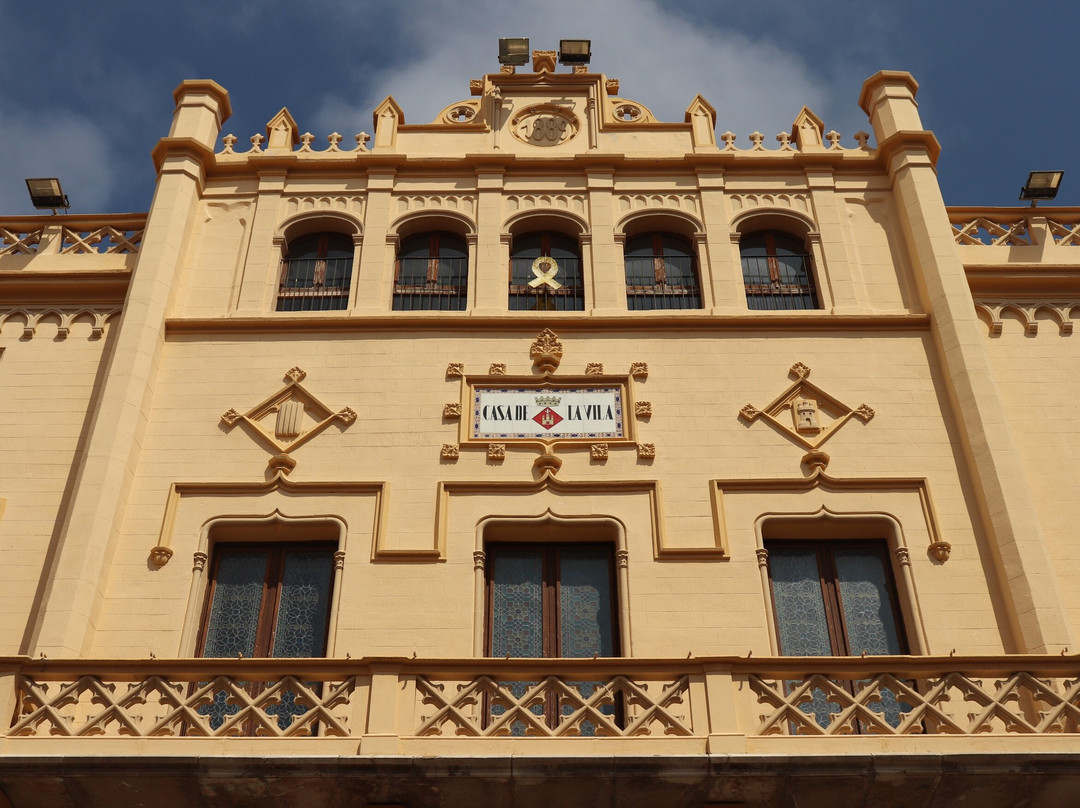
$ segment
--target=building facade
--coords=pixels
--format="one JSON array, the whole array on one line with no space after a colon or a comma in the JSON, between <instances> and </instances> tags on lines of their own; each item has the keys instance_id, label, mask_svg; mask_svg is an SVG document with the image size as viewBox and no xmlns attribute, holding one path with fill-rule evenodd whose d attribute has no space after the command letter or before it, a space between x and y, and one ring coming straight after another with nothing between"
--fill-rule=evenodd
<instances>
[{"instance_id":1,"label":"building facade","mask_svg":"<svg viewBox=\"0 0 1080 808\"><path fill-rule=\"evenodd\" d=\"M0 610L0 806L151 805L779 805L1073 805L1080 790L1080 545L1071 534L1080 512L1071 473L1080 459L1073 319L1080 310L1080 209L947 209L935 178L939 144L919 119L912 76L886 70L866 80L859 101L869 123L848 145L805 107L773 148L757 131L743 148L701 95L674 124L620 94L619 82L535 50L531 67L488 74L429 124L409 124L391 96L374 111L373 132L316 144L284 108L243 148L221 129L231 110L226 90L210 80L181 83L172 128L153 151L159 177L148 215L0 218L0 547L5 593Z\"/></svg>"}]
</instances>

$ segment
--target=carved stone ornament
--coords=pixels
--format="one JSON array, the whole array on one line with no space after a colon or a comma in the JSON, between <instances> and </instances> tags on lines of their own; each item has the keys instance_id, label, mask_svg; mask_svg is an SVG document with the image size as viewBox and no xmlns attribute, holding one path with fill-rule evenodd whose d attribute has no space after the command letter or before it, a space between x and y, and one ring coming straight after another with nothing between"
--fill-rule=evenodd
<instances>
[{"instance_id":1,"label":"carved stone ornament","mask_svg":"<svg viewBox=\"0 0 1080 808\"><path fill-rule=\"evenodd\" d=\"M650 401L635 401L635 416L642 418L647 418L652 416L652 406Z\"/></svg>"},{"instance_id":2,"label":"carved stone ornament","mask_svg":"<svg viewBox=\"0 0 1080 808\"><path fill-rule=\"evenodd\" d=\"M488 445L487 450L487 457L491 460L504 460L506 453L506 443L493 443Z\"/></svg>"},{"instance_id":3,"label":"carved stone ornament","mask_svg":"<svg viewBox=\"0 0 1080 808\"><path fill-rule=\"evenodd\" d=\"M810 367L800 362L791 366L789 373L796 381L769 404L760 409L752 404L745 405L739 412L739 418L751 423L761 418L799 445L810 450L816 449L854 416L865 423L874 417L874 410L864 403L857 409L851 408L809 381Z\"/></svg>"},{"instance_id":4,"label":"carved stone ornament","mask_svg":"<svg viewBox=\"0 0 1080 808\"><path fill-rule=\"evenodd\" d=\"M602 363L587 363L586 368L586 375L603 375L604 371L604 367Z\"/></svg>"},{"instance_id":5,"label":"carved stone ornament","mask_svg":"<svg viewBox=\"0 0 1080 808\"><path fill-rule=\"evenodd\" d=\"M649 443L638 443L637 446L638 457L644 459L650 459L655 458L656 454L655 444Z\"/></svg>"},{"instance_id":6,"label":"carved stone ornament","mask_svg":"<svg viewBox=\"0 0 1080 808\"><path fill-rule=\"evenodd\" d=\"M344 569L344 564L346 555L344 551L336 551L333 555L333 565L335 570L340 571Z\"/></svg>"},{"instance_id":7,"label":"carved stone ornament","mask_svg":"<svg viewBox=\"0 0 1080 808\"><path fill-rule=\"evenodd\" d=\"M535 368L545 373L552 373L559 367L563 354L563 347L556 334L550 329L543 329L531 346L530 353Z\"/></svg>"},{"instance_id":8,"label":"carved stone ornament","mask_svg":"<svg viewBox=\"0 0 1080 808\"><path fill-rule=\"evenodd\" d=\"M561 468L563 461L554 454L545 453L536 458L533 463L534 467L543 473L555 474Z\"/></svg>"},{"instance_id":9,"label":"carved stone ornament","mask_svg":"<svg viewBox=\"0 0 1080 808\"><path fill-rule=\"evenodd\" d=\"M308 375L300 367L293 367L285 373L286 383L284 387L243 415L235 409L227 410L220 419L229 429L242 421L252 437L279 455L286 455L323 431L336 421L347 427L357 420L357 413L347 406L335 413L299 383Z\"/></svg>"},{"instance_id":10,"label":"carved stone ornament","mask_svg":"<svg viewBox=\"0 0 1080 808\"><path fill-rule=\"evenodd\" d=\"M609 449L608 444L604 443L605 444L592 444L590 448L590 455L592 460L603 461L607 461L609 454Z\"/></svg>"},{"instance_id":11,"label":"carved stone ornament","mask_svg":"<svg viewBox=\"0 0 1080 808\"><path fill-rule=\"evenodd\" d=\"M506 375L507 367L505 363L492 363L489 368L489 375Z\"/></svg>"},{"instance_id":12,"label":"carved stone ornament","mask_svg":"<svg viewBox=\"0 0 1080 808\"><path fill-rule=\"evenodd\" d=\"M618 95L620 83L618 79L607 79L605 83L605 88L608 95Z\"/></svg>"},{"instance_id":13,"label":"carved stone ornament","mask_svg":"<svg viewBox=\"0 0 1080 808\"><path fill-rule=\"evenodd\" d=\"M769 553L766 548L756 548L756 555L759 567L766 567L768 563Z\"/></svg>"},{"instance_id":14,"label":"carved stone ornament","mask_svg":"<svg viewBox=\"0 0 1080 808\"><path fill-rule=\"evenodd\" d=\"M473 552L474 570L483 571L485 567L486 559L486 552L477 550Z\"/></svg>"},{"instance_id":15,"label":"carved stone ornament","mask_svg":"<svg viewBox=\"0 0 1080 808\"><path fill-rule=\"evenodd\" d=\"M460 418L462 410L460 402L454 402L452 403L445 403L443 410L443 417L447 419L453 419Z\"/></svg>"},{"instance_id":16,"label":"carved stone ornament","mask_svg":"<svg viewBox=\"0 0 1080 808\"><path fill-rule=\"evenodd\" d=\"M938 562L943 563L949 559L951 554L951 543L944 541L932 542L928 547L928 551Z\"/></svg>"},{"instance_id":17,"label":"carved stone ornament","mask_svg":"<svg viewBox=\"0 0 1080 808\"><path fill-rule=\"evenodd\" d=\"M195 552L193 555L193 571L200 572L204 571L208 560L208 555L204 552Z\"/></svg>"},{"instance_id":18,"label":"carved stone ornament","mask_svg":"<svg viewBox=\"0 0 1080 808\"><path fill-rule=\"evenodd\" d=\"M155 567L162 568L172 557L174 552L171 548L163 546L155 546L150 553L150 561Z\"/></svg>"},{"instance_id":19,"label":"carved stone ornament","mask_svg":"<svg viewBox=\"0 0 1080 808\"><path fill-rule=\"evenodd\" d=\"M441 458L446 459L455 460L459 458L459 447L455 444L443 444L441 450Z\"/></svg>"},{"instance_id":20,"label":"carved stone ornament","mask_svg":"<svg viewBox=\"0 0 1080 808\"><path fill-rule=\"evenodd\" d=\"M448 364L446 371L446 377L451 378L464 376L464 364L460 362L452 362Z\"/></svg>"},{"instance_id":21,"label":"carved stone ornament","mask_svg":"<svg viewBox=\"0 0 1080 808\"><path fill-rule=\"evenodd\" d=\"M630 374L633 378L642 380L647 379L649 372L647 363L643 362L633 362L630 367Z\"/></svg>"},{"instance_id":22,"label":"carved stone ornament","mask_svg":"<svg viewBox=\"0 0 1080 808\"><path fill-rule=\"evenodd\" d=\"M629 551L625 549L618 549L616 552L616 564L619 569L627 569L629 561Z\"/></svg>"},{"instance_id":23,"label":"carved stone ornament","mask_svg":"<svg viewBox=\"0 0 1080 808\"><path fill-rule=\"evenodd\" d=\"M287 453L279 453L270 458L267 465L276 472L287 476L296 466L296 460Z\"/></svg>"},{"instance_id":24,"label":"carved stone ornament","mask_svg":"<svg viewBox=\"0 0 1080 808\"><path fill-rule=\"evenodd\" d=\"M517 140L532 146L549 147L560 145L574 138L579 130L578 118L571 110L555 104L541 104L524 107L511 118L510 131Z\"/></svg>"},{"instance_id":25,"label":"carved stone ornament","mask_svg":"<svg viewBox=\"0 0 1080 808\"><path fill-rule=\"evenodd\" d=\"M557 51L549 50L533 50L532 55L532 69L534 73L547 72L554 72L556 68L557 56Z\"/></svg>"}]
</instances>

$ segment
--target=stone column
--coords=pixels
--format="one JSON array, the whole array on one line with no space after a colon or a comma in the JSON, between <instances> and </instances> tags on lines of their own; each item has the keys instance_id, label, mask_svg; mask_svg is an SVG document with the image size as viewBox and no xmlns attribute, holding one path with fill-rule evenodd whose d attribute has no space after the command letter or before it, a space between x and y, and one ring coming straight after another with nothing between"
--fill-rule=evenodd
<instances>
[{"instance_id":1,"label":"stone column","mask_svg":"<svg viewBox=\"0 0 1080 808\"><path fill-rule=\"evenodd\" d=\"M94 629L129 494L153 400L164 343L164 324L179 278L179 270L204 184L204 165L214 159L213 150L223 121L231 114L227 91L211 80L184 81L173 94L177 105L169 135L160 141L153 154L158 170L158 180L123 312L98 398L84 454L79 463L77 484L61 523L41 606L27 651L35 656L43 652L52 659L85 655L93 641Z\"/></svg>"},{"instance_id":2,"label":"stone column","mask_svg":"<svg viewBox=\"0 0 1080 808\"><path fill-rule=\"evenodd\" d=\"M389 235L389 228L395 173L391 169L385 172L372 170L368 179L368 190L364 221L364 248L361 252L359 265L356 269L353 283L357 288L354 296L356 312L362 313L385 312L391 309L391 286L394 268L396 238Z\"/></svg>"},{"instance_id":3,"label":"stone column","mask_svg":"<svg viewBox=\"0 0 1080 808\"><path fill-rule=\"evenodd\" d=\"M470 254L470 264L476 268L469 280L471 286L475 291L470 295L474 303L473 313L479 315L503 314L507 311L509 277L508 256L502 248L502 212L503 172L501 168L477 169L477 236L475 248L476 258L474 263Z\"/></svg>"},{"instance_id":4,"label":"stone column","mask_svg":"<svg viewBox=\"0 0 1080 808\"><path fill-rule=\"evenodd\" d=\"M919 292L932 318L932 334L945 385L959 428L959 435L989 547L992 551L1015 635L1012 651L1024 653L1056 653L1067 647L1075 649L1058 584L1024 472L1022 462L989 361L983 332L979 324L934 169L939 147L932 133L923 129L914 99L918 85L908 72L881 71L865 81L859 103L872 122L879 152L886 157L902 228L908 244Z\"/></svg>"},{"instance_id":5,"label":"stone column","mask_svg":"<svg viewBox=\"0 0 1080 808\"><path fill-rule=\"evenodd\" d=\"M591 288L586 292L586 299L593 299L593 313L622 313L627 311L625 273L622 250L614 238L615 215L613 195L614 173L612 168L587 170L587 186L591 240L591 261L586 263L586 249L582 249L583 275Z\"/></svg>"}]
</instances>

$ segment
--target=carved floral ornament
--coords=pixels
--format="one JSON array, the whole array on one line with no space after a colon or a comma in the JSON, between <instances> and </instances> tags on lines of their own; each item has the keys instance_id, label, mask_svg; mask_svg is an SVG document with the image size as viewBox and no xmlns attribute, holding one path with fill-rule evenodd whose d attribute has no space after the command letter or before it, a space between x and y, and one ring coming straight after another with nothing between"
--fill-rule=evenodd
<instances>
[{"instance_id":1,"label":"carved floral ornament","mask_svg":"<svg viewBox=\"0 0 1080 808\"><path fill-rule=\"evenodd\" d=\"M249 434L259 442L278 453L270 460L270 466L287 474L295 465L295 461L287 454L322 432L336 421L347 427L356 420L357 413L347 406L335 413L300 384L307 374L300 367L294 367L285 373L286 384L277 392L247 412L242 414L235 409L230 409L221 416L221 420L229 429L242 421Z\"/></svg>"},{"instance_id":2,"label":"carved floral ornament","mask_svg":"<svg viewBox=\"0 0 1080 808\"><path fill-rule=\"evenodd\" d=\"M866 423L874 417L875 411L864 403L853 410L808 380L811 368L800 362L792 366L788 372L797 380L769 404L760 409L749 403L740 410L739 417L750 423L762 418L795 443L811 450L819 447L851 418L855 417Z\"/></svg>"}]
</instances>

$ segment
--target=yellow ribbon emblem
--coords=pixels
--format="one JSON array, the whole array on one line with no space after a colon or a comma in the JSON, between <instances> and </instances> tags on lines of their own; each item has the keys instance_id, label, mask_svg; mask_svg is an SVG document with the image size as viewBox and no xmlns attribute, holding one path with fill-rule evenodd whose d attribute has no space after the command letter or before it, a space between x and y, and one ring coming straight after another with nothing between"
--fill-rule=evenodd
<instances>
[{"instance_id":1,"label":"yellow ribbon emblem","mask_svg":"<svg viewBox=\"0 0 1080 808\"><path fill-rule=\"evenodd\" d=\"M528 282L528 286L535 288L546 285L555 290L562 288L562 284L554 279L559 270L558 265L554 258L547 256L540 256L534 260L531 270L536 277Z\"/></svg>"}]
</instances>

